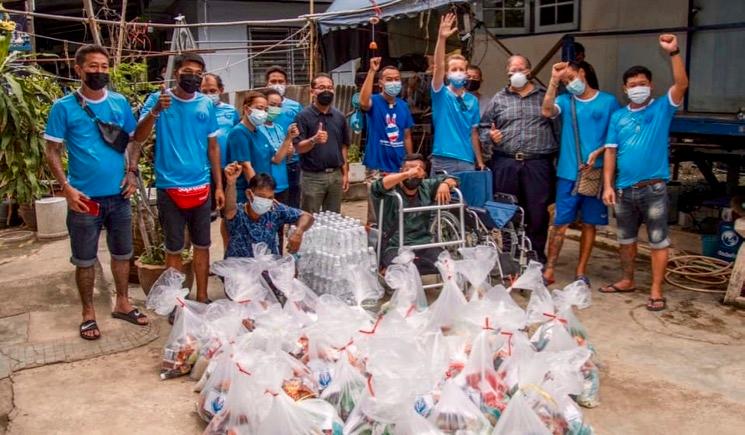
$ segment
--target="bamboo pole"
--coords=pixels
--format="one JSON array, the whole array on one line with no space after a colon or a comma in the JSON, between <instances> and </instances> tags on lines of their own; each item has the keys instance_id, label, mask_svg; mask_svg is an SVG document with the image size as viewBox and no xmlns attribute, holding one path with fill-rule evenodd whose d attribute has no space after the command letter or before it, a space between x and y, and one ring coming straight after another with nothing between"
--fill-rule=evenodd
<instances>
[{"instance_id":1,"label":"bamboo pole","mask_svg":"<svg viewBox=\"0 0 745 435\"><path fill-rule=\"evenodd\" d=\"M122 0L122 8L120 25L118 39L117 49L115 61L118 66L121 62L124 39L124 35L126 30L126 20L127 0Z\"/></svg>"},{"instance_id":2,"label":"bamboo pole","mask_svg":"<svg viewBox=\"0 0 745 435\"><path fill-rule=\"evenodd\" d=\"M88 24L92 33L95 44L102 45L99 27L95 19L95 15L93 9L92 0L83 0L84 5L86 13L88 17Z\"/></svg>"}]
</instances>

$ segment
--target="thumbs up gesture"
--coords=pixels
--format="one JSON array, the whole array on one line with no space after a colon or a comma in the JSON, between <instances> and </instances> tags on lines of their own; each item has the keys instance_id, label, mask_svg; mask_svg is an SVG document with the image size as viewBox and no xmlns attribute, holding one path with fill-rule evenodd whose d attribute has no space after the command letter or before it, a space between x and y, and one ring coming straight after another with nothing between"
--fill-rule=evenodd
<instances>
[{"instance_id":1,"label":"thumbs up gesture","mask_svg":"<svg viewBox=\"0 0 745 435\"><path fill-rule=\"evenodd\" d=\"M491 128L489 132L490 139L496 144L500 143L502 141L503 137L501 130L497 129L494 123L492 123Z\"/></svg>"},{"instance_id":2,"label":"thumbs up gesture","mask_svg":"<svg viewBox=\"0 0 745 435\"><path fill-rule=\"evenodd\" d=\"M327 142L328 138L328 134L325 130L323 122L319 122L318 126L318 130L314 136L313 137L315 143L325 144Z\"/></svg>"},{"instance_id":3,"label":"thumbs up gesture","mask_svg":"<svg viewBox=\"0 0 745 435\"><path fill-rule=\"evenodd\" d=\"M155 106L154 109L156 113L160 113L162 111L167 109L171 104L171 95L166 92L166 88L165 84L160 84L160 95L158 101Z\"/></svg>"}]
</instances>

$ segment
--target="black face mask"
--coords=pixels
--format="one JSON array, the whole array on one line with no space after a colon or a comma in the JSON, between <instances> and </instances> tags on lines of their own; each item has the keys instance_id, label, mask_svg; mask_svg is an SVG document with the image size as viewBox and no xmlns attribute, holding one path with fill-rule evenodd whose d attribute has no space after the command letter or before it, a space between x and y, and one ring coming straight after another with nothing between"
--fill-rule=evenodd
<instances>
[{"instance_id":1,"label":"black face mask","mask_svg":"<svg viewBox=\"0 0 745 435\"><path fill-rule=\"evenodd\" d=\"M410 179L404 180L403 183L406 188L410 190L416 190L420 185L423 179L419 178L412 178Z\"/></svg>"},{"instance_id":2,"label":"black face mask","mask_svg":"<svg viewBox=\"0 0 745 435\"><path fill-rule=\"evenodd\" d=\"M333 100L334 96L334 93L330 91L323 91L316 96L316 100L319 105L323 106L327 106L331 104Z\"/></svg>"},{"instance_id":3,"label":"black face mask","mask_svg":"<svg viewBox=\"0 0 745 435\"><path fill-rule=\"evenodd\" d=\"M109 81L109 73L103 72L91 72L85 74L84 82L87 87L95 91L102 89L108 85Z\"/></svg>"},{"instance_id":4,"label":"black face mask","mask_svg":"<svg viewBox=\"0 0 745 435\"><path fill-rule=\"evenodd\" d=\"M465 87L467 91L472 92L478 91L479 90L481 85L481 81L479 80L467 80Z\"/></svg>"},{"instance_id":5,"label":"black face mask","mask_svg":"<svg viewBox=\"0 0 745 435\"><path fill-rule=\"evenodd\" d=\"M201 85L202 80L201 76L194 74L180 74L178 81L178 86L187 93L191 94L199 90Z\"/></svg>"}]
</instances>

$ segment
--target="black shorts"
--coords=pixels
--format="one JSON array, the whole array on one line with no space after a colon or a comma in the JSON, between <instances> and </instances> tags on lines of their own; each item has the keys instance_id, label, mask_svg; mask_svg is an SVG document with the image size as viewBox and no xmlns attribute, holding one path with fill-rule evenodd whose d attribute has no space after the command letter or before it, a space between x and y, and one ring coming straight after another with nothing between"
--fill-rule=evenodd
<instances>
[{"instance_id":1,"label":"black shorts","mask_svg":"<svg viewBox=\"0 0 745 435\"><path fill-rule=\"evenodd\" d=\"M192 245L196 249L209 249L211 242L211 199L209 198L201 206L186 210L180 209L172 200L166 191L162 189L157 189L157 203L159 219L165 236L165 249L168 254L180 254L185 246L185 228L188 227Z\"/></svg>"}]
</instances>

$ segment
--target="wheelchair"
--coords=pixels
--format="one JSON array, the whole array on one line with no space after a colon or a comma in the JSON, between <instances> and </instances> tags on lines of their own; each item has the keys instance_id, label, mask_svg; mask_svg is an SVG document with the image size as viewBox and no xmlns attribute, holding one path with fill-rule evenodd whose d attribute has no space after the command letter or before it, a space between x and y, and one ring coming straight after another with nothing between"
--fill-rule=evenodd
<instances>
[{"instance_id":1,"label":"wheelchair","mask_svg":"<svg viewBox=\"0 0 745 435\"><path fill-rule=\"evenodd\" d=\"M495 248L499 254L499 259L492 274L498 276L503 282L523 273L530 259L535 258L530 239L526 236L525 210L517 204L517 198L513 195L502 193L493 194L492 175L489 170L453 173L459 180L459 192L465 192L462 200L465 204L464 211L460 217L446 210L438 214L431 226L431 231L437 242L445 242L463 239L463 246L470 247L483 245ZM463 235L459 234L462 227Z\"/></svg>"}]
</instances>

